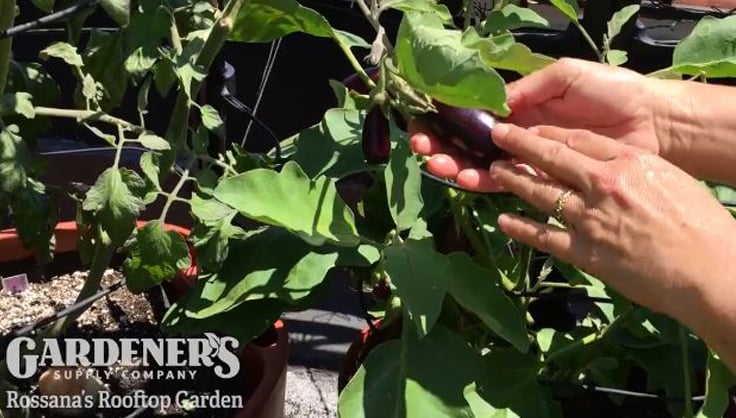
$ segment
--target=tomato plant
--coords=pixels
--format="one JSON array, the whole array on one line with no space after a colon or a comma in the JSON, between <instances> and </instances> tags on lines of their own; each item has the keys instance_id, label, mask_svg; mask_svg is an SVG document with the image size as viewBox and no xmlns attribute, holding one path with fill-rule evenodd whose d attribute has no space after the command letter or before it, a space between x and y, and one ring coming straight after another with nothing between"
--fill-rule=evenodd
<instances>
[{"instance_id":1,"label":"tomato plant","mask_svg":"<svg viewBox=\"0 0 736 418\"><path fill-rule=\"evenodd\" d=\"M176 334L218 330L248 342L286 311L306 308L334 269L346 268L359 273L361 289L374 293L383 329L399 323L399 330L369 352L340 396L340 417L558 417L580 389L597 385L626 389L637 372L646 375L640 387L682 402L668 403L670 413L717 417L727 408L732 376L701 341L670 319L632 304L586 273L509 240L497 229L496 218L503 211L527 211L542 221L548 220L511 196L471 194L425 175L421 159L410 151L404 123L417 116L466 140L456 144L483 164L499 156L496 150L473 147L498 118L509 116L501 70L526 75L555 61L514 40L513 29L547 25L543 17L510 1L500 1L484 15L467 13L460 23L443 4L432 0L356 1L377 35L371 42L334 27L319 13L292 0L230 0L223 3L193 0L102 0L100 4L120 26L115 32L93 31L86 43L78 40L84 15L67 22L68 41L49 44L35 63L14 62L10 53L11 39L0 39L0 203L7 208L24 244L43 262L52 258L56 190L42 183L31 140L48 129L51 117L75 119L117 152L115 160L84 193L77 193L79 227L84 231L80 249L92 272L78 299L95 292L114 252L124 250L126 285L135 293L161 284L191 264L190 254L195 254L199 277L195 286L167 312L163 327ZM236 145L213 155L209 142L225 140L224 123L216 107L198 101L199 91L225 42L268 42L298 32L334 40L356 72L349 81L330 83L339 104L326 112L320 122L281 142L281 153L253 154ZM733 41L734 18L705 18L674 52L673 65L651 76L734 76L736 55L721 46ZM614 14L601 46L583 31L575 0L552 0L553 4L580 30L601 62L624 65L627 54L610 46L622 28L639 8L631 5ZM47 60L62 60L78 82L73 108L58 107L54 81L42 68ZM158 133L146 127L150 96L176 95L167 130ZM172 204L188 205L195 225L189 238L162 228ZM125 92L138 91L138 120L123 120L115 115ZM145 147L138 172L120 167L120 155L129 143ZM396 38L390 40L379 19L386 10L401 10L403 17ZM12 27L15 7L33 7L13 0L0 0L0 31ZM160 197L166 201L159 217L136 227L142 210ZM48 12L76 2L33 0L34 5ZM543 301L553 299L563 321L550 321ZM346 197L345 188L357 176L364 180L357 197ZM163 190L161 178L178 172L178 181L172 190ZM238 225L244 217L260 225L248 231ZM195 185L192 197L179 194L188 181ZM628 399L612 395L605 402L621 406ZM50 329L56 333L74 319L69 317ZM704 385L705 398L694 402L691 397ZM460 242L447 244L454 233Z\"/></svg>"}]
</instances>

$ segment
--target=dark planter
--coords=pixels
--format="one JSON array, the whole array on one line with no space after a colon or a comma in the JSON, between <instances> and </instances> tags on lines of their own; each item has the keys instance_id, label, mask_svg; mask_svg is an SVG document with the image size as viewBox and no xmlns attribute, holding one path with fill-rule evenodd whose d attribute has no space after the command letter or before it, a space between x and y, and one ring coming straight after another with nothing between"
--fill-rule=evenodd
<instances>
[{"instance_id":1,"label":"dark planter","mask_svg":"<svg viewBox=\"0 0 736 418\"><path fill-rule=\"evenodd\" d=\"M245 400L244 407L235 413L235 418L283 418L284 412L286 374L289 353L288 336L282 321L278 319L266 332L244 347L240 356L241 372L247 373L244 377L245 385L242 390ZM0 264L16 263L31 260L31 253L23 246L13 229L0 231ZM56 254L76 253L79 236L75 222L61 222L55 227ZM174 300L182 296L196 280L196 266L181 273L164 287L168 295ZM176 231L185 236L189 235L189 230L176 225L166 224L164 229ZM142 220L138 225L144 225Z\"/></svg>"}]
</instances>

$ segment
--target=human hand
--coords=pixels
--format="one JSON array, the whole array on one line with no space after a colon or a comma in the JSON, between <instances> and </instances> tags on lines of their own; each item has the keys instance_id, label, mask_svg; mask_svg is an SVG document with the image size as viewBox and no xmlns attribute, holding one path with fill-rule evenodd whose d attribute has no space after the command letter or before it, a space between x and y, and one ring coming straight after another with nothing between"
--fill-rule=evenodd
<instances>
[{"instance_id":1,"label":"human hand","mask_svg":"<svg viewBox=\"0 0 736 418\"><path fill-rule=\"evenodd\" d=\"M662 101L657 99L660 86L656 81L632 71L583 60L564 58L555 63L507 86L508 103L513 112L507 121L520 126L552 125L562 127L588 130L655 153L659 151L662 138L658 138L658 132L666 131L657 128L660 113L664 113ZM449 150L442 147L439 141L418 123L414 122L409 125L412 149L418 154L430 156L427 166L429 171L438 176L455 180L462 188L483 192L500 191L498 186L489 177L486 171L470 165Z\"/></svg>"},{"instance_id":2,"label":"human hand","mask_svg":"<svg viewBox=\"0 0 736 418\"><path fill-rule=\"evenodd\" d=\"M679 320L697 332L712 328L714 312L724 315L723 307L735 306L729 281L736 258L736 222L707 189L683 171L653 153L595 134L550 127L524 129L513 125L499 125L493 132L494 143L510 154L547 174L547 179L535 176L505 161L494 162L489 174L494 182L546 213L553 213L558 198L567 190L573 190L560 215L569 228L539 223L527 218L506 214L499 218L499 228L510 237L577 266L598 277L631 300Z\"/></svg>"}]
</instances>

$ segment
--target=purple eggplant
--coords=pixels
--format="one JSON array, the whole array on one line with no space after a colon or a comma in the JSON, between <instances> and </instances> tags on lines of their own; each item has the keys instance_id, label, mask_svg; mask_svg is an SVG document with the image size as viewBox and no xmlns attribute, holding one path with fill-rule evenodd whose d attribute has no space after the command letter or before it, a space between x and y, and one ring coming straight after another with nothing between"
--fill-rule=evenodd
<instances>
[{"instance_id":1,"label":"purple eggplant","mask_svg":"<svg viewBox=\"0 0 736 418\"><path fill-rule=\"evenodd\" d=\"M506 154L493 143L491 135L493 128L497 121L496 117L485 111L477 109L463 108L456 107L435 101L436 112L430 112L417 116L419 122L435 137L446 144L451 146L472 163L486 167L496 160L505 158Z\"/></svg>"},{"instance_id":2,"label":"purple eggplant","mask_svg":"<svg viewBox=\"0 0 736 418\"><path fill-rule=\"evenodd\" d=\"M362 147L365 160L370 164L386 164L389 160L391 147L389 123L384 114L380 106L377 105L372 107L366 116L362 133Z\"/></svg>"},{"instance_id":3,"label":"purple eggplant","mask_svg":"<svg viewBox=\"0 0 736 418\"><path fill-rule=\"evenodd\" d=\"M352 90L360 94L368 94L370 91L368 87L357 73L354 73L342 81L348 90ZM365 70L370 79L375 82L378 80L379 74L379 67L371 67Z\"/></svg>"}]
</instances>

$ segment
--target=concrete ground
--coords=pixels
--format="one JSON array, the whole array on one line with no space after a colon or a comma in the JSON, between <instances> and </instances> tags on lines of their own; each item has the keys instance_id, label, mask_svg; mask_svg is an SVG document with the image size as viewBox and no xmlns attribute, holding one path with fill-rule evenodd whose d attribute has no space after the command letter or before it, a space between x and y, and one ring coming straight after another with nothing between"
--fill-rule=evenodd
<instances>
[{"instance_id":1,"label":"concrete ground","mask_svg":"<svg viewBox=\"0 0 736 418\"><path fill-rule=\"evenodd\" d=\"M337 390L337 382L340 363L349 346L358 336L361 329L366 326L365 320L361 317L357 293L348 289L346 278L337 276L333 279L330 288L323 296L318 308L284 315L284 319L290 336L290 359L287 380L285 414L287 418L331 418L336 417L338 395Z\"/></svg>"}]
</instances>

